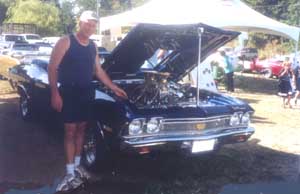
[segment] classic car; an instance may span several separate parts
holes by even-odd
[[[101,157],[110,150],[116,150],[122,153],[131,153],[144,154],[153,152],[172,151],[178,150],[193,154],[211,152],[225,144],[244,142],[254,133],[254,129],[250,125],[250,118],[254,111],[247,103],[224,94],[203,90],[198,91],[188,83],[181,82],[183,78],[197,65],[199,45],[199,28],[205,29],[202,35],[201,62],[209,55],[228,42],[238,36],[238,32],[227,31],[201,24],[173,25],[139,24],[131,30],[128,34],[106,58],[102,66],[114,82],[127,92],[129,99],[125,100],[120,99],[100,83],[95,80],[94,120],[87,131],[83,157],[86,165],[91,165],[101,161]],[[23,118],[27,119],[34,115],[34,112],[50,110],[50,93],[47,76],[48,59],[36,59],[28,64],[22,64],[10,69],[10,77],[18,91],[20,95],[20,111]],[[169,50],[168,55],[157,64],[152,59],[159,49]]]
[[[274,59],[260,60],[256,58],[257,59],[254,59],[245,65],[244,66],[244,70],[252,72],[256,72],[264,75],[264,77],[268,78],[277,77],[278,79],[279,74],[283,67],[282,65],[283,61],[282,59]]]

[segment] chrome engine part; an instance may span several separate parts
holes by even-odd
[[[160,108],[174,106],[178,105],[180,103],[195,102],[195,94],[191,93],[189,85],[183,85],[172,82],[170,82],[166,79],[170,76],[169,73],[162,73],[154,71],[146,71],[145,74],[145,81],[143,84],[136,86],[133,90],[129,92],[129,98],[130,102],[134,104],[139,108]]]

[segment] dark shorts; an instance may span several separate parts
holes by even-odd
[[[299,91],[300,91],[300,78],[297,78],[296,81],[296,90]]]
[[[95,93],[95,89],[91,86],[82,87],[74,86],[61,86],[59,89],[63,102],[62,112],[61,113],[62,121],[65,123],[72,123],[88,121],[91,119],[92,109],[92,104],[94,99]]]

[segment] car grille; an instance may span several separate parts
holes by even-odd
[[[162,120],[161,125],[161,133],[178,132],[195,132],[217,130],[223,130],[229,128],[233,128],[229,125],[230,117],[228,116],[222,117],[217,117],[201,119],[166,119]]]

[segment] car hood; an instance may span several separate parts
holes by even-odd
[[[202,61],[208,56],[217,50],[217,49],[236,37],[241,33],[237,32],[223,30],[200,23],[198,24],[170,25],[148,24],[139,24],[132,29],[127,35],[118,45],[106,59],[103,67],[111,76],[118,75],[134,74],[139,72],[140,68],[147,59],[151,58],[158,49],[172,50],[172,52],[168,58],[155,66],[154,70],[162,72],[170,72],[170,78],[175,81],[179,80],[192,70],[197,65],[198,57],[198,46],[199,42],[198,33],[198,28],[203,28],[204,32],[202,35],[201,60]]]

